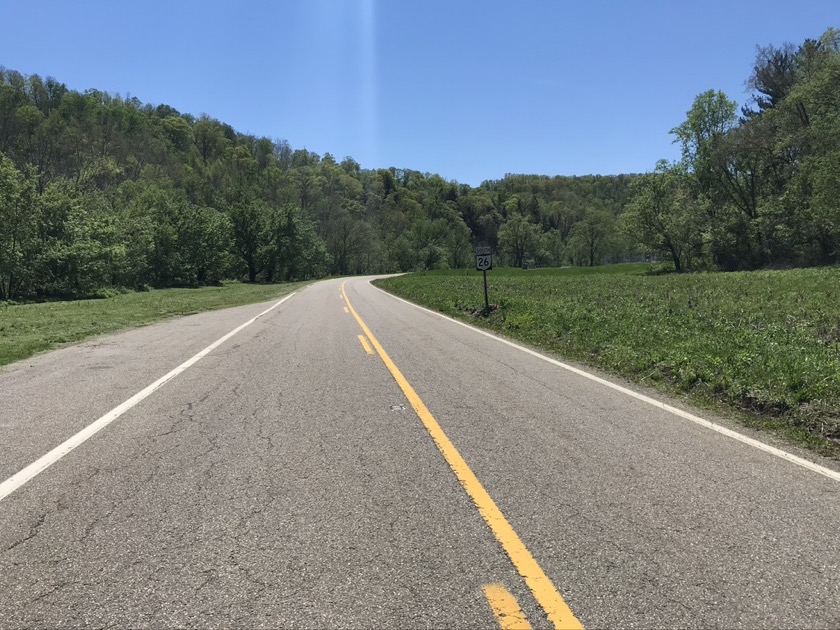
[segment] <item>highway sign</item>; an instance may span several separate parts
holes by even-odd
[[[483,272],[484,289],[485,299],[485,313],[489,313],[489,297],[487,283],[487,271],[492,269],[492,260],[491,247],[487,246],[476,246],[476,270]]]

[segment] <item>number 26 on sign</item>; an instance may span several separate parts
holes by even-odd
[[[492,270],[492,257],[489,247],[480,247],[476,249],[476,270],[482,271]]]

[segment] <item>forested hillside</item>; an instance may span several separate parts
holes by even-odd
[[[587,264],[600,263],[608,245],[605,233],[590,228],[615,218],[628,200],[628,177],[510,177],[475,188],[407,169],[365,170],[350,157],[337,161],[278,141],[241,134],[220,121],[93,90],[77,93],[55,80],[4,70],[0,75],[0,300],[90,296],[109,288],[195,286],[232,278],[256,281],[308,279],[330,274],[374,273],[471,265],[473,243],[494,245],[502,259],[518,265],[525,260],[555,265],[571,261]]]
[[[682,150],[682,159],[675,163],[660,162],[655,172],[634,181],[634,200],[623,218],[624,226],[649,247],[667,254],[677,270],[697,268],[747,270],[770,266],[808,266],[840,263],[840,32],[831,28],[816,40],[808,40],[798,46],[790,44],[760,48],[747,85],[754,91],[752,101],[740,110],[723,92],[710,90],[698,96],[688,113],[686,121],[672,131]]]
[[[750,82],[755,100],[740,113],[726,95],[712,90],[700,95],[674,134],[684,153],[679,163],[661,162],[653,174],[573,177],[511,175],[473,187],[409,169],[365,169],[350,157],[321,156],[283,141],[242,134],[221,121],[94,90],[75,92],[56,80],[0,69],[0,301],[98,296],[112,289],[204,285],[227,279],[273,281],[315,278],[330,274],[372,273],[470,266],[474,244],[491,244],[498,264],[593,265],[651,254],[666,256],[678,270],[698,268],[751,269],[773,265],[817,265],[838,263],[840,240],[840,37],[831,29],[817,41],[759,49]]]

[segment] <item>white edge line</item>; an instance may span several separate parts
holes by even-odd
[[[840,481],[840,473],[757,440],[637,392],[570,365],[566,364],[528,348],[443,314],[421,306],[392,294],[371,284],[376,289],[389,296],[406,304],[464,327],[509,346],[517,349],[547,362],[663,410],[753,447],[836,481]]]
[[[260,318],[272,311],[296,293],[292,292],[262,312],[225,335],[174,369],[104,415],[23,469],[0,484],[0,501],[42,472],[111,423],[173,378],[186,370],[223,343]]]

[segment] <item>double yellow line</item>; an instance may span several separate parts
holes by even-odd
[[[579,629],[584,628],[505,517],[431,413],[350,303],[342,283],[341,293],[347,307],[401,389],[463,487],[473,501],[486,522],[554,626],[558,628]],[[501,623],[502,618],[494,605],[494,611]]]

